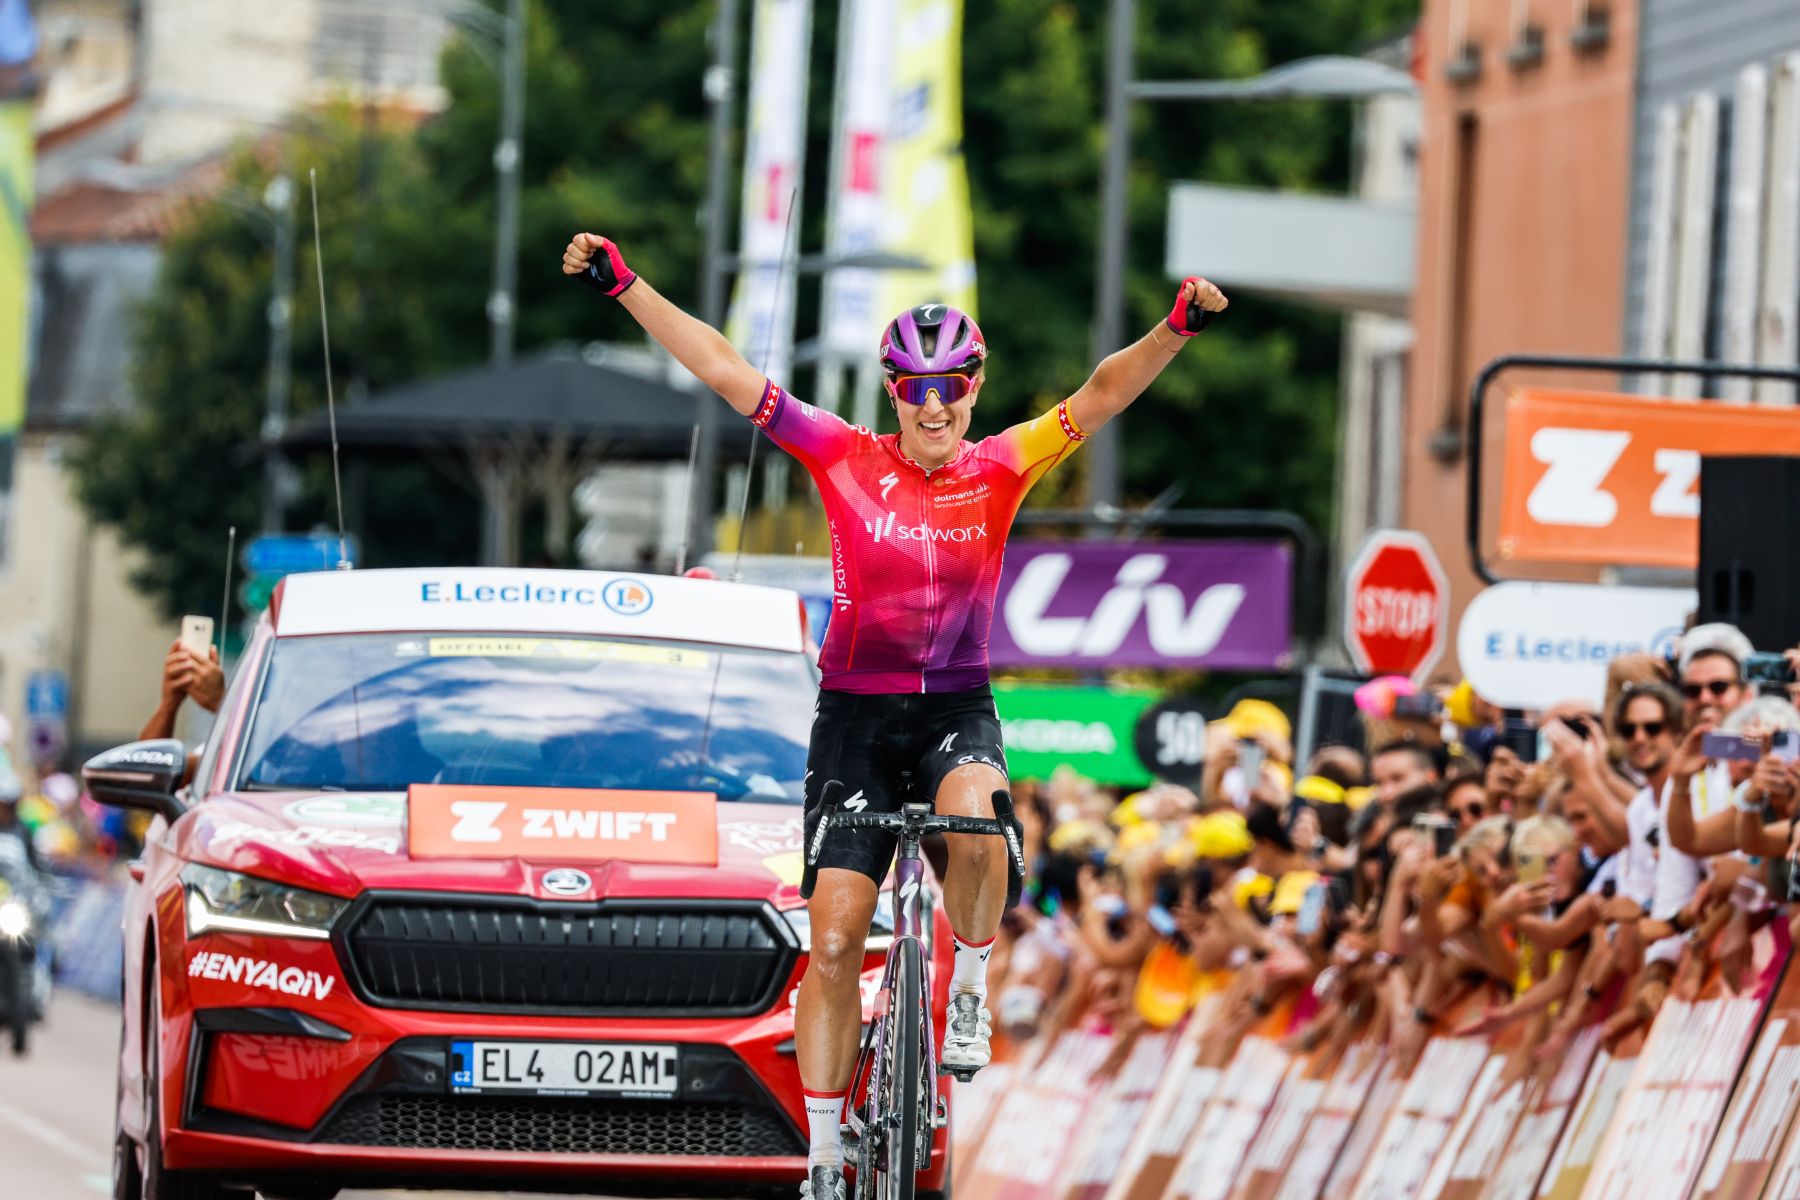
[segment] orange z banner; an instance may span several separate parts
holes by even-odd
[[[704,866],[717,866],[716,798],[709,793],[415,784],[409,789],[407,824],[410,854],[414,857],[547,859],[590,862],[610,860]]]
[[[1699,475],[1702,455],[1800,455],[1800,411],[1711,402],[1688,402],[1566,390],[1528,388],[1514,391],[1507,401],[1499,550],[1502,560],[1677,567],[1694,567],[1698,560]]]

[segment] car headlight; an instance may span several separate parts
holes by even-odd
[[[180,873],[186,894],[187,929],[190,937],[211,931],[231,932],[319,940],[328,939],[332,924],[349,904],[346,900],[212,867],[192,863]]]
[[[884,952],[893,944],[894,922],[891,893],[884,890],[879,895],[865,946],[865,952]],[[782,914],[798,937],[803,952],[810,952],[811,940],[809,914],[806,908],[784,910]],[[921,899],[922,942],[928,955],[932,947],[933,918],[933,902],[928,891]]]
[[[27,933],[31,925],[31,915],[29,909],[20,902],[10,900],[0,904],[0,934],[10,938],[19,938]]]

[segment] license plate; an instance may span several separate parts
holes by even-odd
[[[677,1092],[679,1055],[675,1045],[637,1043],[452,1041],[450,1071],[451,1091],[460,1094],[501,1093],[541,1095],[597,1095],[672,1096]]]

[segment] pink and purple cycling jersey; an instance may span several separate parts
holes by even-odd
[[[806,467],[820,489],[830,527],[834,589],[833,612],[821,655],[822,687],[856,693],[944,692],[979,688],[989,681],[989,635],[1007,533],[1028,489],[1086,438],[1062,402],[1052,411],[977,443],[962,441],[952,462],[928,471],[901,452],[896,434],[879,435],[799,400],[770,382],[751,420]]]

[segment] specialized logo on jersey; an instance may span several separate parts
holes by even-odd
[[[959,734],[955,731],[947,735],[939,747],[939,752],[948,753],[952,751],[954,741]]]
[[[897,514],[891,511],[885,517],[864,521],[865,529],[877,543],[883,540],[910,540],[961,543],[982,540],[988,536],[986,522],[954,527],[936,527],[923,524],[915,526],[901,526],[896,524]]]
[[[881,488],[881,500],[885,502],[889,493],[899,482],[898,472],[890,472],[878,481]]]

